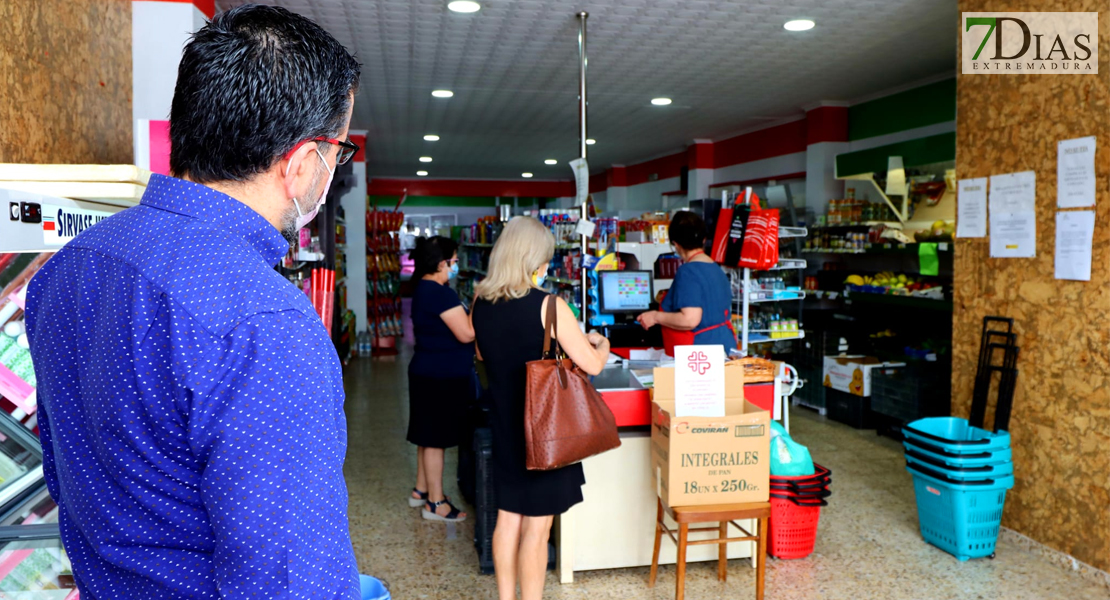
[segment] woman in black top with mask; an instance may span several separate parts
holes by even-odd
[[[413,280],[417,282],[414,290],[411,313],[416,344],[414,357],[409,365],[410,418],[407,440],[417,446],[418,467],[416,484],[409,498],[410,507],[423,507],[422,516],[427,520],[455,522],[465,520],[466,516],[449,502],[443,491],[444,449],[459,445],[466,408],[473,400],[474,382],[473,378],[474,334],[469,318],[456,293],[446,284],[458,274],[457,244],[448,238],[437,236],[429,238],[420,238],[410,255],[414,262]]]

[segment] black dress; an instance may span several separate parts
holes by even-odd
[[[473,344],[460,343],[441,317],[443,312],[461,305],[456,292],[448,287],[429,280],[419,280],[415,287],[412,304],[412,319],[416,344],[414,356],[408,367],[409,384],[410,414],[407,440],[418,446],[434,448],[450,448],[460,445],[464,432],[463,424],[469,405],[474,401]]]
[[[581,487],[585,482],[582,466],[577,464],[551,471],[528,471],[525,466],[524,412],[525,406],[525,363],[541,359],[544,333],[541,311],[546,293],[535,289],[523,298],[492,303],[482,300],[476,301],[473,310],[473,322],[479,351],[485,364],[492,404],[491,423],[493,446],[494,482],[499,509],[527,516],[545,516],[561,514],[583,499]]]

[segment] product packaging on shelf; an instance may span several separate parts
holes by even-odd
[[[858,355],[844,355],[840,356],[824,356],[823,382],[826,387],[857,396],[867,397],[871,396],[871,375],[874,370],[886,367],[904,366],[904,363],[886,363],[875,357]]]

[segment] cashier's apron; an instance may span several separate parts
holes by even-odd
[[[669,356],[674,356],[674,347],[678,346],[693,345],[697,335],[722,327],[728,327],[732,334],[735,341],[737,336],[736,332],[732,325],[731,316],[728,310],[724,311],[724,320],[723,322],[697,330],[678,330],[661,325],[665,353]]]

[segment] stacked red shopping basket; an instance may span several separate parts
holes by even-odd
[[[821,508],[827,505],[827,499],[830,495],[831,471],[816,464],[814,475],[789,477],[771,475],[770,480],[770,493],[771,515],[769,522],[768,554],[780,559],[797,559],[809,556],[814,550]]]

